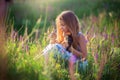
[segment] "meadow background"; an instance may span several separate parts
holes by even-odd
[[[71,10],[75,12],[75,13],[78,17],[80,21],[80,24],[81,30],[85,36],[88,41],[87,43],[88,55],[88,66],[86,72],[80,71],[76,68],[75,76],[77,77],[77,80],[120,80],[120,75],[119,77],[120,71],[120,1],[118,0],[10,0],[12,1],[9,5],[8,9],[7,10],[7,15],[5,21],[5,25],[4,30],[2,26],[1,28],[0,41],[0,80],[55,80],[70,80],[69,76],[68,69],[64,64],[59,63],[55,63],[53,59],[51,58],[50,57],[50,62],[47,66],[44,62],[44,56],[42,56],[42,51],[49,42],[49,40],[48,36],[51,32],[51,31],[55,29],[55,19],[59,13],[60,13],[65,10]]]

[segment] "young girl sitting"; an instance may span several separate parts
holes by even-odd
[[[77,17],[74,13],[75,12],[69,11],[64,11],[59,15],[57,16],[56,21],[56,25],[57,29],[55,43],[53,44],[56,44],[52,47],[51,48],[51,49],[55,47],[57,47],[57,50],[60,51],[61,49],[65,50],[63,51],[69,55],[67,55],[68,57],[69,67],[69,71],[71,80],[76,80],[75,75],[74,77],[75,69],[75,63],[79,60],[83,62],[81,63],[86,63],[83,65],[87,65],[87,50],[86,45],[87,41],[86,41],[85,37],[80,31],[79,21]],[[62,53],[61,51],[60,53]]]

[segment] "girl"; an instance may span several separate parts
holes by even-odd
[[[80,32],[78,31],[80,30],[79,21],[76,15],[71,11],[63,11],[56,19],[57,33],[57,37],[56,42],[60,44],[65,48],[67,48],[68,44],[69,45],[67,41],[65,39],[67,38],[65,37],[70,35],[72,38],[71,46],[70,46],[68,50],[73,54],[70,58],[69,61],[69,71],[71,80],[75,80],[74,71],[74,65],[77,60],[80,59],[83,61],[85,61],[87,58],[87,54],[86,41],[85,36]]]

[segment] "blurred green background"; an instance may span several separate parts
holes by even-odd
[[[26,26],[28,27],[28,35],[32,30],[32,29],[36,23],[36,20],[37,22],[38,18],[41,18],[41,21],[39,26],[37,27],[41,28],[50,26],[54,26],[55,22],[55,19],[59,13],[60,14],[62,11],[66,10],[70,10],[74,11],[76,15],[77,15],[79,19],[81,19],[87,16],[93,15],[98,16],[99,13],[106,12],[106,17],[109,18],[115,18],[119,19],[120,17],[120,1],[118,0],[13,0],[13,3],[10,5],[9,10],[9,19],[14,22],[14,26],[15,30],[19,30],[22,26],[22,29],[18,32],[21,34],[23,34],[24,31]]]
[[[120,69],[120,30],[120,1],[118,0],[3,0],[6,1],[11,1],[8,3],[7,16],[7,17],[5,25],[7,29],[1,28],[1,25],[0,28],[1,31],[0,38],[0,80],[5,80],[6,77],[9,80],[17,80],[15,79],[22,80],[68,80],[70,79],[68,69],[63,66],[60,63],[56,63],[52,62],[53,58],[50,58],[51,61],[49,65],[44,64],[45,60],[43,56],[41,57],[40,58],[42,51],[49,42],[48,36],[51,32],[55,26],[55,19],[62,11],[67,10],[71,10],[75,12],[79,19],[81,28],[82,31],[88,41],[87,47],[88,51],[88,69],[85,74],[82,74],[76,69],[75,77],[76,75],[77,79],[78,80],[120,80],[120,75],[119,77]]]

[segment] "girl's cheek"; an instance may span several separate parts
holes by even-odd
[[[59,29],[62,30],[63,30],[61,26]]]

